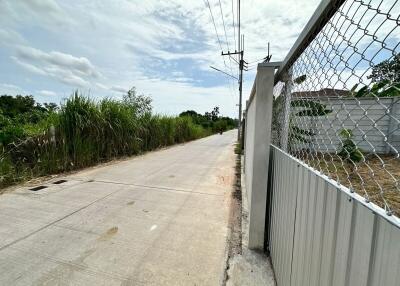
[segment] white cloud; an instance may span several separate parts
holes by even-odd
[[[110,88],[108,88],[112,91],[123,93],[125,93],[129,90],[125,88],[120,86],[113,86]]]
[[[33,65],[22,61],[18,58],[14,56],[11,56],[11,60],[12,59],[19,65],[29,72],[36,74],[44,76],[48,74],[43,70],[42,69],[37,67]]]
[[[21,94],[26,94],[26,93],[23,88],[20,87],[16,85],[7,83],[0,83],[0,95],[6,94],[10,95]]]
[[[35,25],[39,25],[43,27],[48,29],[52,29],[56,26],[72,24],[71,17],[69,17],[55,0],[26,0],[10,1],[4,0],[6,1],[0,1],[0,11],[2,11],[2,16],[6,14],[6,17],[1,17],[4,19],[0,19],[0,24],[2,20],[8,23],[11,22],[11,24],[23,23],[27,18],[34,22]]]
[[[87,58],[83,57],[76,57],[69,54],[62,53],[57,51],[52,51],[48,53],[42,51],[34,48],[25,46],[20,46],[17,51],[17,57],[20,59],[32,62],[39,64],[43,64],[51,68],[56,69],[60,68],[61,69],[69,70],[73,73],[83,76],[94,77],[99,77],[100,73],[96,71],[95,67],[91,63]]]
[[[12,46],[16,44],[20,44],[25,42],[25,41],[21,35],[17,32],[13,30],[0,27],[0,42],[5,46]]]
[[[57,94],[56,92],[47,90],[41,90],[37,92],[39,93],[37,94],[44,96],[48,96],[48,97],[52,96],[56,96]]]
[[[17,50],[17,55],[11,57],[14,61],[29,72],[44,76],[47,76],[57,80],[65,84],[75,87],[90,87],[90,80],[99,78],[101,75],[87,58],[83,57],[77,57],[56,51],[46,52],[30,47],[20,46]]]

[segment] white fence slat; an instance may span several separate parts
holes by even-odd
[[[337,237],[337,229],[338,213],[337,211],[339,203],[338,200],[338,195],[334,187],[330,184],[327,185],[326,199],[325,220],[323,232],[324,232],[324,236],[322,244],[321,268],[320,272],[318,285],[323,285],[332,286],[332,275],[333,273],[334,259],[331,258],[334,257]]]
[[[369,264],[371,256],[371,249],[373,241],[373,238],[375,218],[374,214],[369,210],[357,202],[354,202],[355,216],[353,235],[352,239],[353,243],[351,258],[349,262],[348,274],[348,281],[347,285],[363,285],[367,286],[368,275],[369,271]]]

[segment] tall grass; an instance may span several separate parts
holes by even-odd
[[[155,115],[149,112],[141,114],[127,102],[110,99],[106,99],[96,102],[76,92],[63,103],[59,111],[51,114],[48,118],[37,126],[35,132],[26,138],[5,146],[0,146],[0,187],[4,187],[15,183],[35,177],[83,168],[124,156],[129,156],[163,147],[196,139],[209,135],[213,132],[193,123],[190,117],[178,117]]]

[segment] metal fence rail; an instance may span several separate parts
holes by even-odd
[[[273,143],[280,148],[341,184],[362,195],[366,202],[372,202],[383,208],[387,215],[400,216],[400,19],[400,0],[348,0],[346,1],[323,1],[304,31],[275,76],[274,98],[272,130]]]

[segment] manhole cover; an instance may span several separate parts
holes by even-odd
[[[33,191],[37,191],[47,188],[47,186],[36,186],[38,187],[31,188],[28,190]]]
[[[61,184],[67,182],[67,180],[60,180],[53,182],[53,184]]]

